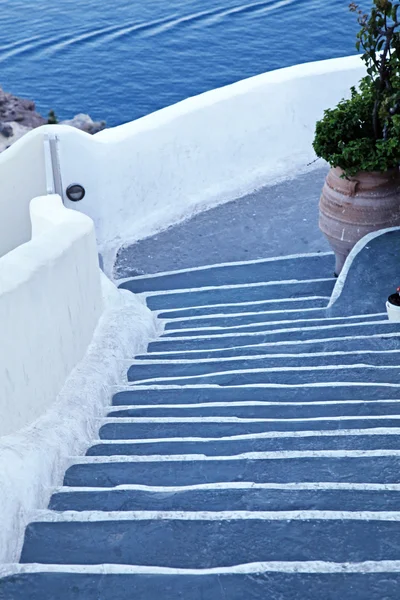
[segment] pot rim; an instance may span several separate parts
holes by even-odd
[[[391,307],[393,307],[395,309],[400,311],[400,306],[398,305],[393,304],[390,300],[389,301],[390,295],[387,300],[387,304]]]
[[[351,181],[352,181],[360,177],[379,177],[386,176],[389,174],[393,174],[397,172],[400,174],[400,165],[397,167],[393,167],[389,169],[382,171],[370,171],[362,170],[358,171],[355,175],[344,178]],[[338,173],[343,174],[345,170],[338,166],[334,167],[330,164],[330,169]]]

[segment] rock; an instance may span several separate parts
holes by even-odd
[[[0,88],[0,122],[4,123],[17,121],[19,123],[23,126],[32,129],[42,125],[48,122],[40,114],[35,111],[35,104],[32,100],[18,98]]]
[[[73,119],[61,121],[60,124],[64,125],[68,125],[74,127],[83,131],[90,134],[94,134],[105,129],[106,125],[106,121],[98,121],[94,122],[89,115],[85,114],[77,114]]]
[[[0,121],[0,133],[3,137],[8,138],[12,137],[14,134],[13,128],[11,124],[9,123],[1,123]]]
[[[8,122],[7,124],[1,123],[1,126],[6,127],[11,129],[12,133],[10,137],[5,136],[0,134],[0,153],[7,149],[9,147],[15,142],[32,129],[31,127],[27,127],[19,123],[14,121],[15,122]]]
[[[42,125],[48,124],[48,119],[36,112],[35,108],[35,104],[32,100],[20,98],[9,93],[0,88],[0,153],[10,146],[27,132]],[[69,125],[79,129],[90,134],[94,134],[106,128],[106,121],[93,121],[89,115],[85,114],[79,114],[69,120],[61,121],[60,124]]]

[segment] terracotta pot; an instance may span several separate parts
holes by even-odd
[[[328,174],[321,194],[319,226],[321,230],[326,236],[336,256],[335,275],[339,274],[350,251],[356,243],[360,239],[370,232],[400,225],[400,169],[394,169],[384,172],[361,172],[350,178],[342,178],[343,171],[339,168],[332,168]]]

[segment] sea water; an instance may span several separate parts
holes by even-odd
[[[299,63],[355,54],[355,35],[359,28],[354,14],[349,12],[347,0],[157,0],[0,0],[0,87],[15,94],[35,100],[38,110],[45,115],[52,108],[61,119],[69,118],[80,112],[87,112],[95,119],[104,119],[110,127],[132,120],[183,99],[263,72]],[[372,0],[360,0],[361,8],[368,9]]]

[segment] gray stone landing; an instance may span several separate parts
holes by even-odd
[[[331,250],[318,228],[318,203],[327,169],[323,167],[281,183],[263,188],[243,197],[201,213],[188,220],[170,228],[158,234],[121,249],[118,254],[115,267],[115,278],[120,279],[132,276],[233,261],[242,261],[301,253],[324,252]]]

